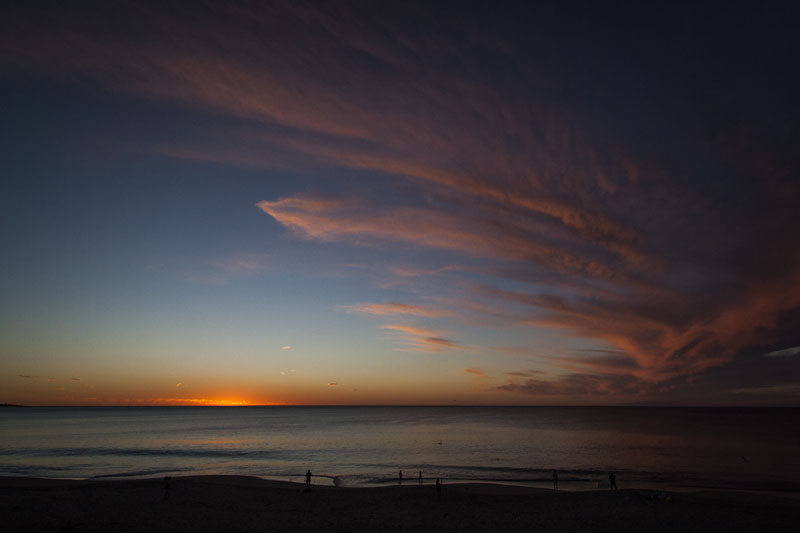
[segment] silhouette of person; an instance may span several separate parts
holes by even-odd
[[[558,490],[558,474],[556,470],[554,470],[552,474],[554,490]]]
[[[617,489],[616,480],[616,475],[612,472],[609,476],[610,486],[610,490],[615,490]]]
[[[437,497],[440,497],[441,492],[442,488],[442,483],[440,479],[441,478],[436,478],[435,484],[437,495]]]
[[[305,475],[305,479],[306,487],[309,488],[310,488],[312,474],[310,470],[310,468]]]
[[[402,484],[403,478],[403,474],[401,469],[399,472],[399,484]]]
[[[165,500],[169,498],[171,477],[167,475],[164,479],[165,484],[164,485],[164,498]]]
[[[419,482],[418,480],[419,485],[422,485],[423,479],[422,473],[423,472],[419,471]]]

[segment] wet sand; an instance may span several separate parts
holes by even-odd
[[[173,477],[166,497],[163,479],[107,481],[71,481],[0,477],[0,531],[98,532],[181,531],[365,531],[641,531],[654,532],[681,531],[797,531],[800,516],[800,499],[745,492],[666,492],[638,490],[568,492],[488,484],[445,484],[439,495],[431,484],[372,488],[341,488],[314,485],[309,493],[303,485],[238,476]]]

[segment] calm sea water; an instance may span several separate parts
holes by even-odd
[[[415,483],[421,470],[427,484],[432,479],[486,481],[549,487],[556,468],[561,489],[586,489],[606,486],[608,473],[615,471],[620,487],[714,486],[800,491],[800,409],[540,407],[263,407],[37,408],[0,408],[0,475],[63,478],[125,478],[176,475],[231,474],[300,481],[307,468],[315,474],[314,482],[350,486],[396,483],[401,469],[408,483]]]

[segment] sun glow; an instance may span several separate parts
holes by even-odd
[[[171,405],[183,405],[188,406],[192,405],[197,406],[236,406],[259,405],[269,405],[271,404],[259,403],[255,403],[242,399],[220,399],[198,398],[159,398],[153,400],[153,403]]]
[[[254,405],[247,400],[225,399],[220,400],[208,400],[208,403],[202,404],[205,405],[230,406],[239,406]]]

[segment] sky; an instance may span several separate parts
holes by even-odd
[[[39,405],[421,404],[452,405],[800,405],[800,79],[798,11],[788,4],[546,2],[514,3],[476,2],[23,2],[0,6],[0,198],[0,402]]]

